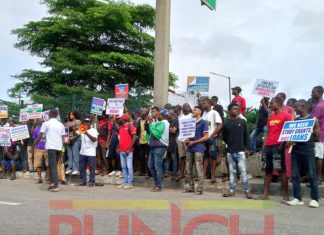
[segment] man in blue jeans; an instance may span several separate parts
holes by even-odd
[[[160,111],[158,107],[153,107],[151,110],[154,121],[151,119],[148,120],[149,124],[150,141],[149,142],[150,150],[148,163],[148,167],[153,177],[154,181],[154,187],[150,190],[153,192],[160,192],[162,187],[163,173],[162,165],[163,163],[163,157],[168,147],[169,143],[169,122],[165,119],[168,115],[168,110],[164,109]]]
[[[306,100],[299,100],[297,103],[297,108],[296,112],[300,116],[294,120],[304,120],[315,119],[315,123],[312,137],[306,142],[295,142],[297,143],[288,142],[288,145],[293,145],[292,150],[292,178],[294,199],[285,203],[288,205],[295,206],[300,205],[304,205],[304,202],[302,202],[300,182],[300,173],[301,167],[303,163],[307,164],[309,176],[311,192],[311,200],[308,206],[314,208],[319,208],[318,197],[318,183],[316,173],[315,145],[315,142],[319,140],[320,129],[318,120],[313,116],[308,113],[308,104]]]
[[[229,114],[230,118],[226,122],[223,127],[222,133],[224,142],[227,144],[227,159],[229,167],[230,175],[230,188],[229,192],[223,194],[224,197],[231,197],[235,196],[237,175],[237,165],[239,169],[241,174],[241,179],[244,192],[247,199],[253,199],[252,195],[249,193],[249,189],[247,173],[246,168],[246,157],[245,155],[249,156],[249,135],[246,121],[240,118],[239,119],[240,111],[240,106],[236,103],[231,103],[228,107]]]

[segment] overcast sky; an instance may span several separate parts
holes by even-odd
[[[287,93],[288,97],[303,98],[309,98],[312,87],[318,85],[324,85],[324,26],[324,7],[323,0],[218,0],[216,12],[212,12],[208,8],[200,6],[200,0],[172,0],[171,31],[171,41],[172,51],[170,55],[170,70],[179,76],[180,80],[178,84],[180,90],[186,90],[186,79],[188,75],[211,76],[210,95],[218,95],[223,104],[228,104],[228,82],[226,78],[216,77],[209,74],[210,71],[231,77],[232,86],[242,86],[243,94],[247,99],[248,106],[257,105],[260,98],[250,93],[256,78],[279,81],[279,90]],[[1,74],[0,99],[8,99],[7,90],[15,84],[15,80],[9,77],[26,68],[38,68],[39,58],[31,57],[28,52],[19,51],[12,46],[17,39],[9,33],[12,29],[20,27],[32,20],[39,20],[46,15],[46,9],[41,5],[39,0],[0,0],[0,70]],[[156,0],[133,0],[134,3],[148,3],[154,6]]]

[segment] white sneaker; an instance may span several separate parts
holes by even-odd
[[[314,208],[318,208],[319,207],[319,203],[315,200],[311,200],[309,204],[309,207]]]
[[[294,198],[293,200],[289,201],[286,202],[287,205],[295,206],[299,206],[304,205],[304,202],[297,200],[299,199]]]
[[[115,175],[118,176],[122,175],[122,172],[121,171],[117,171]]]
[[[127,184],[122,184],[116,187],[123,189],[126,185]]]
[[[129,189],[133,188],[133,185],[127,185],[122,188],[124,189]]]
[[[90,175],[90,170],[86,170],[86,174],[89,175]]]
[[[68,169],[70,170],[66,170],[65,174],[71,174],[72,172],[72,170]]]
[[[107,175],[111,176],[114,176],[116,173],[116,171],[113,171]]]
[[[73,170],[72,175],[79,175],[79,171],[74,171]]]

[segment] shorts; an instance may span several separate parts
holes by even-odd
[[[48,157],[45,150],[43,150],[35,149],[34,152],[34,164],[35,168],[40,168],[42,167],[43,159],[45,160],[45,165],[48,166]]]
[[[117,151],[118,143],[119,142],[111,142],[109,146],[108,158],[115,159],[119,158],[118,157]]]
[[[280,154],[280,161],[281,159],[280,166],[280,172],[284,173],[285,172],[286,172],[285,156],[281,149],[279,149],[279,145],[268,145],[270,146],[265,146],[263,150],[263,154],[265,155],[265,167],[264,169],[266,173],[269,173],[273,171],[273,155],[276,154]]]
[[[321,159],[323,159],[324,157],[324,142],[316,142],[315,145],[315,157]]]
[[[182,158],[186,157],[186,146],[184,142],[183,141],[179,141],[178,139],[177,143],[178,141],[178,147],[179,157]]]
[[[216,160],[218,156],[217,147],[217,143],[216,138],[212,138],[214,139],[208,139],[208,142],[207,140],[205,144],[206,146],[206,150],[204,156],[204,157],[208,158],[210,157],[212,159]]]
[[[12,170],[12,165],[11,163],[15,164],[16,166],[16,170],[18,171],[22,170],[22,164],[19,162],[15,160],[5,160],[1,161],[2,165],[3,163],[4,165],[9,171],[10,173],[13,169]]]

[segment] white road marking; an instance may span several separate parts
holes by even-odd
[[[4,205],[17,206],[22,204],[23,203],[18,203],[10,202],[0,201],[0,204]]]

